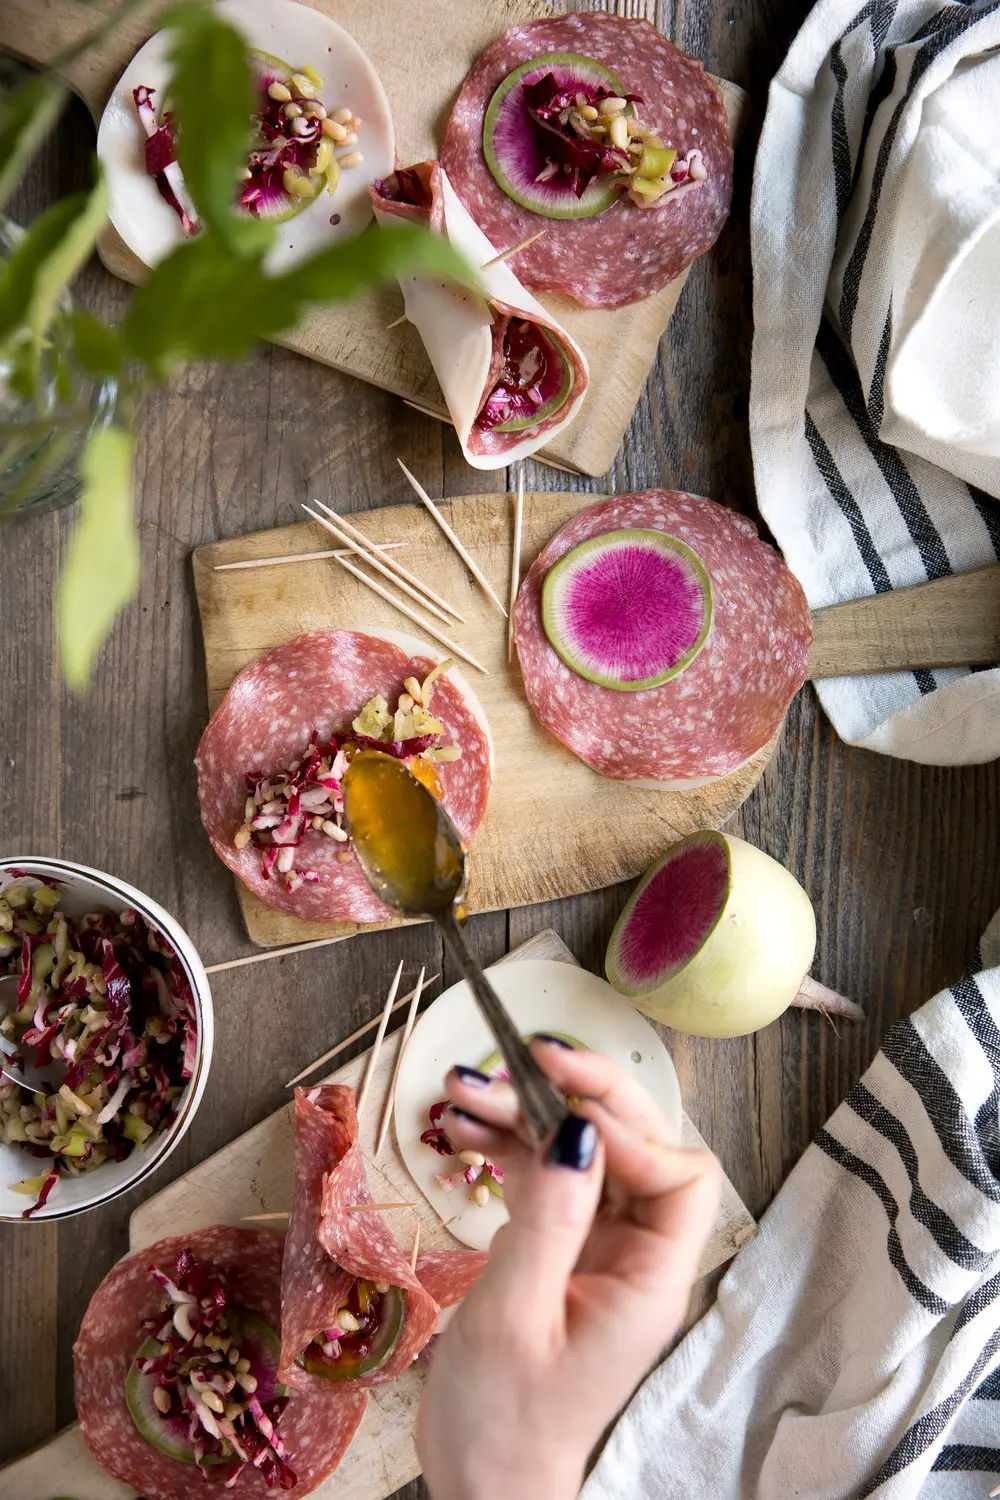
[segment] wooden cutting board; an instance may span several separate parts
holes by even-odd
[[[397,132],[397,156],[402,165],[436,155],[451,105],[475,58],[506,28],[551,14],[553,8],[538,0],[412,0],[398,0],[305,0],[346,28],[368,53],[388,93]],[[591,384],[587,401],[574,423],[540,455],[593,476],[605,473],[612,463],[686,279],[686,273],[651,299],[619,310],[584,309],[566,298],[546,296],[541,299],[584,349],[591,367]],[[393,392],[446,421],[443,397],[417,333],[407,324],[388,330],[403,308],[401,296],[394,287],[345,308],[316,309],[282,342],[286,347]],[[39,65],[48,65],[119,0],[101,0],[82,7],[77,0],[4,0],[0,7],[0,48]],[[66,78],[98,120],[120,72],[153,30],[166,0],[152,0],[114,30],[96,51],[66,69]],[[99,240],[100,257],[111,271],[129,281],[141,281],[146,271],[109,223]],[[718,79],[734,139],[746,114],[747,96],[734,84]]]
[[[474,844],[468,905],[471,913],[561,898],[609,885],[639,875],[672,841],[695,829],[723,825],[754,787],[773,753],[773,743],[739,771],[706,788],[681,793],[640,790],[596,775],[543,729],[529,711],[517,666],[507,665],[506,623],[487,600],[423,507],[402,505],[354,515],[351,520],[376,542],[406,540],[399,557],[411,571],[455,604],[468,619],[452,636],[490,669],[487,677],[464,668],[483,704],[496,742],[495,778],[487,813]],[[213,713],[237,673],[271,647],[305,631],[333,628],[418,630],[329,559],[258,569],[215,572],[217,564],[320,550],[336,545],[321,527],[308,523],[203,546],[194,553],[194,574],[206,654],[209,706]],[[902,668],[1000,662],[1000,567],[994,567],[817,611],[809,675],[814,678]],[[502,599],[508,595],[512,531],[510,498],[484,494],[440,502],[443,511]],[[263,947],[354,934],[357,925],[306,923],[263,904],[240,884],[238,890],[250,938]],[[525,496],[521,574],[556,530],[598,497],[569,493],[530,493]]]
[[[283,1210],[290,1207],[294,1148],[293,1106],[288,1105],[139,1207],[130,1218],[130,1248],[138,1249],[168,1235],[220,1223],[238,1224],[248,1214]],[[383,1500],[420,1473],[412,1435],[425,1372],[414,1366],[401,1379],[373,1391],[360,1429],[337,1471],[314,1492],[317,1500]],[[375,1137],[388,1091],[400,1034],[398,1030],[383,1046],[361,1128],[361,1141],[373,1194],[377,1201],[418,1200],[415,1210],[397,1211],[392,1224],[400,1243],[408,1243],[419,1220],[422,1248],[457,1248],[457,1244],[406,1173],[391,1130],[376,1165],[373,1160]],[[0,1494],[4,1500],[48,1500],[57,1492],[76,1500],[133,1500],[133,1491],[114,1480],[94,1462],[74,1425],[32,1453],[0,1471]],[[735,1255],[756,1233],[755,1222],[726,1177],[719,1216],[699,1271],[703,1276]],[[555,932],[544,931],[500,962],[545,958],[573,963],[577,962]],[[326,1080],[358,1086],[367,1063],[367,1052]],[[685,1114],[684,1144],[702,1144],[702,1139]]]

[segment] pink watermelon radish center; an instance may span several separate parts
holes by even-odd
[[[728,900],[730,888],[730,861],[727,843],[720,833],[706,832],[693,835],[672,848],[661,862],[646,875],[626,905],[612,935],[607,957],[608,977],[620,993],[644,995],[667,981],[699,952],[717,924]]]
[[[589,681],[622,692],[658,687],[684,669],[702,649],[712,624],[712,590],[707,572],[695,553],[681,540],[654,530],[635,529],[612,532],[580,543],[556,563],[545,579],[542,596],[543,625],[551,645],[568,667]]]

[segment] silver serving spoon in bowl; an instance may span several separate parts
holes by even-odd
[[[436,797],[409,770],[402,761],[378,751],[362,751],[354,757],[343,779],[345,818],[352,844],[369,884],[386,906],[402,915],[430,917],[437,924],[499,1046],[531,1136],[537,1141],[558,1128],[568,1113],[567,1105],[539,1068],[477,960],[470,954],[457,919],[466,886],[466,853],[457,829]]]
[[[0,976],[0,1017],[17,1008],[17,994],[19,979],[17,975]],[[0,1076],[24,1089],[44,1097],[45,1091],[37,1087],[11,1068],[6,1052],[0,1046]]]

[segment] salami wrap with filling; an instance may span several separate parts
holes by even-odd
[[[517,272],[524,285],[537,292],[562,293],[589,307],[618,307],[644,299],[661,290],[716,241],[729,212],[732,187],[732,148],[721,94],[700,63],[673,46],[649,21],[595,11],[555,16],[510,28],[481,55],[464,83],[448,123],[440,160],[458,197],[489,240],[501,246],[516,244],[544,227],[544,235],[517,255]],[[688,180],[655,202],[639,205],[622,193],[608,207],[590,217],[550,217],[510,197],[493,177],[484,152],[484,123],[495,92],[516,68],[545,54],[569,54],[593,60],[614,74],[629,95],[637,98],[640,118],[683,163],[698,152],[700,181]],[[542,151],[543,133],[529,179],[537,166],[540,184],[551,169]],[[556,80],[573,94],[573,68],[562,73],[555,61]]]
[[[103,1281],[90,1302],[74,1347],[75,1397],[82,1437],[100,1465],[146,1500],[186,1500],[202,1492],[253,1500],[280,1493],[293,1497],[308,1495],[334,1470],[345,1453],[362,1418],[366,1402],[365,1393],[317,1383],[307,1390],[293,1392],[276,1425],[296,1479],[293,1487],[269,1490],[259,1469],[249,1462],[228,1489],[224,1480],[232,1471],[224,1464],[200,1472],[193,1463],[168,1456],[139,1433],[126,1402],[125,1380],[145,1337],[143,1322],[161,1317],[165,1292],[149,1270],[153,1265],[170,1275],[180,1252],[192,1252],[202,1267],[222,1284],[231,1303],[250,1311],[277,1333],[280,1322],[282,1241],[264,1231],[219,1225],[155,1243],[118,1263]]]
[[[411,1364],[435,1333],[440,1307],[430,1287],[453,1303],[461,1297],[475,1278],[462,1252],[442,1252],[425,1258],[423,1272],[412,1273],[408,1256],[397,1243],[380,1211],[351,1212],[353,1206],[372,1203],[360,1146],[353,1090],[339,1084],[295,1090],[296,1135],[295,1192],[282,1269],[282,1349],[280,1374],[294,1384],[303,1381],[295,1363],[310,1345],[322,1344],[325,1331],[337,1330],[348,1289],[357,1281],[389,1288],[394,1304],[402,1292],[402,1323],[378,1368],[337,1383],[350,1388],[373,1386],[394,1379]]]
[[[354,631],[333,630],[300,636],[269,651],[239,674],[204,732],[196,758],[202,822],[219,857],[263,901],[311,922],[349,921],[363,923],[389,920],[393,915],[372,892],[348,841],[312,826],[337,816],[332,810],[315,820],[312,807],[296,811],[292,833],[295,868],[282,878],[280,864],[283,848],[262,847],[252,839],[246,826],[248,787],[300,765],[310,743],[324,744],[337,736],[346,743],[359,743],[351,722],[377,694],[395,706],[409,676],[423,683],[439,659],[416,642],[400,643]],[[442,744],[459,747],[461,757],[435,766],[432,771],[444,805],[466,843],[470,843],[485,811],[491,780],[491,744],[481,711],[460,675],[450,670],[434,679],[430,710],[443,727]],[[342,804],[335,775],[324,779],[332,803]],[[408,744],[426,750],[425,737],[391,749],[409,762]],[[280,826],[261,835],[285,838]],[[323,797],[323,788],[311,787],[306,795]],[[279,812],[260,820],[282,824]],[[274,803],[255,809],[263,815]]]
[[[770,742],[805,677],[812,634],[808,607],[800,585],[777,551],[760,540],[752,521],[709,500],[676,491],[655,490],[601,500],[569,521],[544,548],[523,581],[514,610],[515,641],[529,705],[540,722],[571,751],[601,775],[623,780],[681,784],[717,778],[737,769]],[[559,559],[586,539],[614,532],[643,529],[664,533],[685,543],[701,562],[711,583],[713,606],[710,634],[690,664],[661,686],[632,692],[617,691],[580,676],[562,661],[547,637],[542,616],[542,590],[547,575]]]
[[[479,268],[477,290],[427,277],[401,278],[406,317],[421,335],[468,463],[480,469],[499,468],[532,454],[563,431],[575,417],[586,395],[589,377],[586,359],[578,345],[523,286],[506,261],[488,264],[499,253],[461,203],[438,161],[425,161],[375,182],[369,189],[377,221],[386,228],[397,222],[418,222],[447,237],[473,268]]]

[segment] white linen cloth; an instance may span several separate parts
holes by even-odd
[[[759,507],[814,608],[986,565],[1000,554],[1000,406],[1000,56],[1000,5],[994,0],[944,4],[931,0],[819,0],[773,82],[755,170],[751,217],[755,328],[750,400],[750,428]],[[981,762],[1000,756],[1000,670],[947,669],[838,679],[816,684],[820,699],[842,738],[878,751],[936,764]]]
[[[583,1491],[581,1500],[850,1500],[876,1495],[881,1500],[985,1500],[1000,1475],[1000,967],[968,975],[893,1028],[873,1064],[807,1150],[721,1285],[718,1302],[634,1396]],[[1000,963],[1000,924],[995,919],[983,943],[983,962]]]

